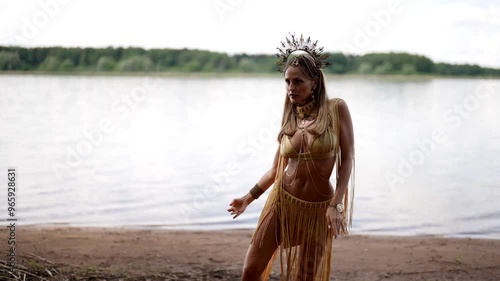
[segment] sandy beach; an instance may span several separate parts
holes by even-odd
[[[202,231],[181,231],[111,228],[44,227],[42,226],[16,227],[17,265],[17,276],[26,276],[26,280],[239,280],[244,257],[252,231],[248,230]],[[457,238],[443,238],[427,236],[405,237],[351,235],[334,241],[332,269],[331,280],[500,280],[500,240]],[[1,231],[2,272],[0,279],[15,278],[7,273],[6,265],[7,239],[7,228],[3,227]],[[276,264],[271,280],[279,280],[279,269]]]

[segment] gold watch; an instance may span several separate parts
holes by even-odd
[[[342,213],[343,213],[344,209],[344,205],[341,203],[337,203],[339,204],[334,204],[328,205],[333,207],[335,208],[337,212]]]

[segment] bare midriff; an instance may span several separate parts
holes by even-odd
[[[335,163],[335,156],[326,159],[306,160],[289,158],[288,163],[283,176],[283,185],[284,189],[294,196],[302,200],[315,202],[322,201],[332,198],[334,190],[332,185],[329,179]]]

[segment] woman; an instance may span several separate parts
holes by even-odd
[[[232,200],[228,210],[235,218],[244,212],[247,207],[274,183],[274,187],[269,195],[261,215],[245,258],[242,280],[267,280],[276,257],[280,257],[281,272],[282,280],[329,280],[331,259],[332,239],[347,234],[352,221],[352,207],[354,180],[354,146],[352,122],[347,105],[342,99],[328,99],[325,87],[325,80],[321,68],[327,65],[326,56],[321,53],[323,48],[319,48],[309,39],[297,38],[293,36],[278,49],[278,64],[283,72],[286,85],[286,96],[281,129],[278,137],[279,147],[276,153],[272,167],[244,197]],[[336,166],[336,189],[332,185],[329,178]]]

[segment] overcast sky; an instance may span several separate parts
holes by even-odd
[[[82,47],[133,46],[148,48],[194,48],[233,53],[259,53],[274,54],[279,43],[291,32],[310,36],[328,51],[361,54],[372,52],[406,52],[428,56],[436,62],[465,63],[475,63],[485,66],[500,67],[500,1],[486,0],[475,1],[459,0],[402,0],[398,1],[388,0],[329,1],[311,0],[294,1],[248,0],[175,0],[171,1],[149,0],[21,0],[1,0],[0,5],[0,45],[41,46],[78,46]]]

